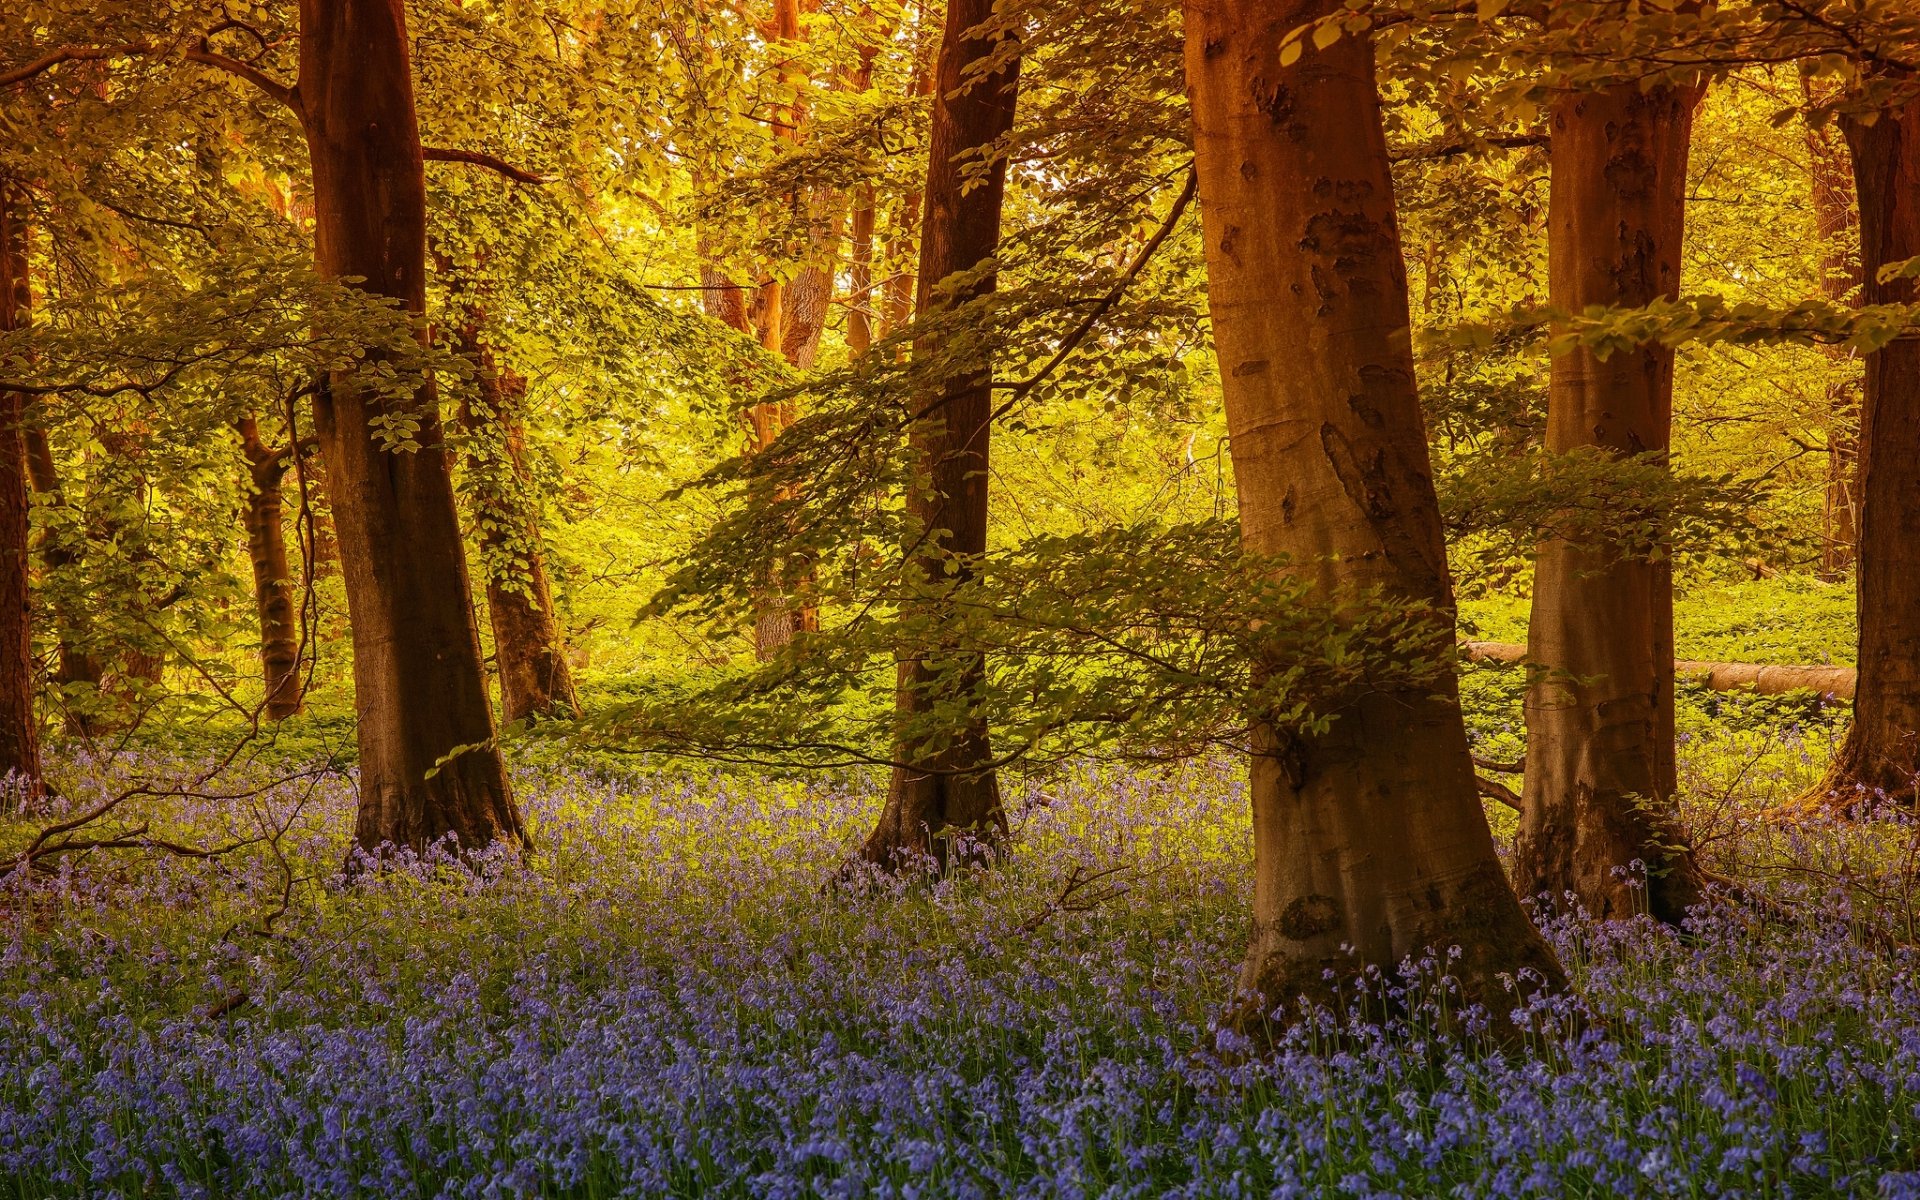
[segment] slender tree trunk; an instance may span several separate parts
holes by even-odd
[[[1670,817],[1676,789],[1671,559],[1648,560],[1596,533],[1591,542],[1546,541],[1538,549],[1529,642],[1536,661],[1526,703],[1528,757],[1515,869],[1522,894],[1572,895],[1596,916],[1623,917],[1643,908],[1675,924],[1700,897],[1700,876]],[[1689,136],[1701,89],[1621,85],[1599,92],[1560,95],[1552,105],[1549,290],[1552,305],[1575,313],[1590,305],[1635,307],[1678,295]],[[1594,446],[1616,455],[1665,454],[1670,444],[1673,352],[1650,344],[1601,359],[1584,348],[1561,354],[1551,364],[1546,447],[1556,454]],[[1645,890],[1626,873],[1634,861],[1647,868]]]
[[[1284,555],[1323,601],[1338,603],[1372,589],[1436,611],[1428,652],[1437,666],[1453,654],[1452,591],[1411,359],[1407,287],[1369,39],[1350,36],[1283,66],[1279,46],[1290,29],[1340,8],[1338,0],[1186,0],[1185,53],[1208,270],[1209,303],[1228,419],[1243,543],[1254,556]],[[1249,1014],[1302,997],[1331,1000],[1327,973],[1344,979],[1365,965],[1389,967],[1430,947],[1461,949],[1449,967],[1469,1001],[1506,1006],[1500,976],[1525,970],[1558,985],[1562,972],[1507,885],[1481,805],[1452,673],[1445,671],[1435,686],[1358,691],[1339,704],[1324,735],[1296,736],[1252,712],[1251,796],[1255,847],[1254,931],[1240,978],[1244,992],[1264,998]],[[1260,675],[1287,664],[1255,663]]]
[[[924,192],[915,188],[904,196],[898,209],[890,218],[890,227],[886,245],[885,264],[894,272],[886,281],[882,289],[883,302],[879,312],[879,335],[885,337],[907,326],[914,317],[914,305],[918,290],[918,273],[912,268],[914,231],[921,225]],[[933,73],[917,67],[912,82],[914,96],[931,95],[934,81]]]
[[[53,607],[58,657],[53,680],[64,696],[64,724],[69,737],[84,738],[95,733],[95,715],[103,673],[100,662],[82,640],[87,617],[57,595]],[[59,506],[66,502],[47,433],[28,414],[22,428],[30,483],[43,504]],[[48,576],[78,566],[81,555],[70,543],[46,528],[38,540],[42,567]]]
[[[301,674],[300,635],[292,574],[289,564],[284,519],[284,477],[296,447],[268,448],[260,438],[256,419],[247,416],[236,424],[249,467],[250,486],[245,518],[260,633],[260,647],[266,716],[275,722],[297,714],[303,709],[304,683]]]
[[[39,680],[32,649],[30,590],[30,485],[24,433],[27,399],[20,392],[0,391],[0,775],[12,777],[13,783],[0,791],[0,811],[8,810],[39,793],[41,773],[39,731],[33,707]],[[26,329],[31,325],[31,291],[28,270],[29,241],[25,206],[6,179],[0,177],[0,334]]]
[[[1810,190],[1820,254],[1821,288],[1825,297],[1834,303],[1859,305],[1862,282],[1858,249],[1858,214],[1850,161],[1843,133],[1832,122],[1817,128],[1809,125],[1806,130],[1811,170]],[[1826,389],[1828,458],[1823,505],[1823,533],[1819,577],[1829,581],[1845,580],[1852,570],[1859,527],[1855,483],[1861,396],[1859,381],[1845,369],[1855,353],[1846,347],[1828,346],[1822,349],[1834,363],[1835,378]]]
[[[377,430],[390,405],[343,372],[315,402],[316,427],[326,467],[352,626],[361,775],[356,842],[371,852],[389,843],[417,850],[452,834],[462,849],[478,849],[500,838],[524,843],[526,835],[497,749],[434,382],[425,380],[411,402],[418,448],[400,452],[383,445]],[[318,267],[325,276],[360,276],[366,287],[423,315],[426,271],[425,190],[402,0],[301,0],[300,76],[296,93],[313,164]]]
[[[1017,100],[1018,60],[977,79],[968,67],[991,56],[995,43],[972,32],[994,15],[993,0],[954,0],[948,5],[931,129],[919,274],[919,311],[930,311],[936,286],[950,275],[973,270],[998,251],[1006,161],[999,159],[985,178],[967,185],[962,157],[994,143],[1012,128]],[[911,451],[927,475],[908,494],[908,511],[922,531],[948,531],[944,537],[927,537],[907,566],[934,594],[971,576],[987,545],[991,365],[986,362],[911,401],[925,416],[910,431]],[[956,831],[989,848],[1003,842],[1008,831],[984,720],[966,718],[935,738],[898,736],[887,805],[860,854],[871,862],[891,867],[927,853],[945,867]],[[985,673],[982,656],[953,647],[920,646],[904,649],[899,663],[896,703],[903,729],[922,714],[975,693]],[[950,301],[957,306],[991,291],[996,283],[989,275]],[[927,614],[937,623],[943,602],[929,597]],[[923,338],[915,353],[933,355],[942,348]]]
[[[1825,791],[1846,804],[1881,793],[1920,805],[1920,540],[1914,534],[1920,499],[1920,342],[1908,336],[1893,341],[1866,358],[1858,478],[1860,525],[1857,557],[1859,640],[1857,684],[1853,726],[1829,773]],[[1913,304],[1920,298],[1912,279],[1878,280],[1882,267],[1920,256],[1920,100],[1912,100],[1867,124],[1853,118],[1844,121],[1859,197],[1864,301],[1868,304]]]
[[[874,299],[873,262],[875,219],[875,193],[872,184],[862,184],[856,194],[850,223],[849,282],[850,287],[847,332],[849,354],[856,358],[869,350],[874,340]]]
[[[578,718],[582,712],[555,612],[543,549],[531,502],[532,476],[527,464],[523,418],[526,384],[524,378],[501,369],[481,334],[486,316],[479,308],[471,308],[460,332],[460,351],[476,365],[472,402],[463,394],[459,417],[470,440],[466,476],[477,528],[505,720],[510,724],[533,717]]]

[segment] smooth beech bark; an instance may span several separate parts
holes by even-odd
[[[995,41],[977,31],[994,13],[993,0],[952,0],[947,11],[932,114],[919,265],[918,311],[928,314],[936,303],[961,306],[995,288],[991,273],[935,300],[940,283],[955,273],[972,271],[998,253],[1006,160],[999,156],[984,177],[967,180],[969,161],[1011,131],[1018,95],[1018,59],[982,76],[969,68],[993,55]],[[907,569],[929,588],[918,616],[937,627],[944,604],[938,593],[971,575],[987,544],[991,366],[983,363],[910,399],[921,416],[910,429],[910,451],[924,473],[907,496],[908,511],[927,536],[912,552]],[[985,721],[968,716],[935,736],[896,736],[894,769],[884,810],[860,855],[887,868],[930,856],[943,870],[952,860],[956,836],[985,851],[1004,842],[1007,827]],[[976,653],[938,644],[901,648],[895,704],[903,725],[938,706],[945,707],[976,692],[984,675],[984,660]],[[936,355],[941,347],[922,337],[915,354]]]
[[[260,437],[256,418],[244,417],[236,425],[248,465],[250,486],[245,513],[245,525],[254,582],[266,716],[276,721],[298,714],[304,706],[304,682],[301,672],[301,640],[284,524],[284,480],[297,447],[268,447]]]
[[[1835,303],[1857,306],[1861,301],[1862,280],[1858,250],[1858,209],[1845,136],[1834,122],[1818,127],[1808,126],[1806,133],[1810,163],[1810,191],[1819,252],[1820,284],[1824,297]],[[1828,462],[1823,500],[1823,537],[1818,577],[1839,582],[1851,574],[1858,535],[1858,504],[1855,491],[1861,394],[1859,380],[1841,369],[1855,356],[1850,348],[1829,345],[1822,350],[1834,362],[1837,375],[1826,389]]]
[[[508,724],[536,717],[574,719],[582,713],[558,623],[536,517],[528,500],[533,483],[527,460],[524,426],[526,379],[501,367],[481,336],[485,313],[475,306],[460,331],[460,351],[475,364],[472,401],[463,393],[459,416],[471,442],[465,477],[477,527],[504,719]]]
[[[41,773],[39,730],[33,707],[39,681],[32,649],[30,589],[30,527],[31,495],[24,428],[28,400],[22,393],[0,390],[0,776],[12,776],[15,783],[0,792],[0,812],[39,792]],[[0,334],[22,330],[31,325],[31,291],[28,272],[28,233],[26,208],[7,181],[0,178]]]
[[[1902,336],[1866,358],[1858,473],[1860,524],[1857,559],[1859,639],[1857,685],[1852,729],[1830,770],[1825,789],[1829,797],[1849,805],[1882,793],[1912,807],[1920,804],[1920,538],[1914,534],[1920,500],[1920,341]],[[1866,304],[1913,304],[1920,296],[1912,278],[1879,281],[1881,268],[1920,256],[1920,100],[1912,100],[1880,114],[1872,124],[1845,117],[1843,126],[1852,155],[1860,212],[1862,271]]]
[[[1339,8],[1339,1],[1186,0],[1185,54],[1208,271],[1208,297],[1227,413],[1243,544],[1252,555],[1289,557],[1285,570],[1335,604],[1373,589],[1436,613],[1428,649],[1437,665],[1453,655],[1452,590],[1411,358],[1407,285],[1369,40],[1350,36],[1283,66],[1279,47],[1287,32]],[[1344,980],[1366,965],[1390,967],[1431,947],[1461,952],[1449,965],[1468,1001],[1509,1004],[1500,976],[1520,972],[1558,986],[1563,974],[1507,884],[1481,804],[1452,674],[1433,686],[1359,691],[1344,699],[1321,736],[1295,736],[1251,712],[1255,889],[1252,938],[1241,976],[1247,1020],[1301,996],[1330,1001],[1327,973]]]
[[[1538,547],[1529,640],[1535,662],[1525,705],[1528,745],[1521,827],[1515,850],[1516,883],[1523,895],[1573,896],[1597,917],[1624,917],[1642,909],[1676,924],[1700,895],[1700,873],[1675,831],[1670,809],[1676,793],[1671,560],[1636,555],[1597,530],[1588,541],[1547,540]],[[1549,224],[1549,297],[1555,308],[1576,313],[1591,305],[1635,307],[1678,295],[1689,137],[1702,88],[1616,86],[1602,91],[1561,94],[1552,104]],[[1546,446],[1554,454],[1595,446],[1617,456],[1667,453],[1671,435],[1673,351],[1649,344],[1602,359],[1583,347],[1555,356],[1551,363]],[[1645,886],[1629,872],[1634,862],[1645,864]]]
[[[497,749],[458,518],[433,382],[427,379],[410,403],[418,448],[400,451],[384,444],[376,431],[388,404],[342,373],[315,400],[316,425],[327,476],[353,635],[360,769],[357,843],[370,852],[389,844],[418,850],[451,834],[466,851],[503,839],[525,843],[525,832]],[[301,0],[300,72],[295,97],[310,151],[315,195],[317,263],[323,275],[364,278],[362,286],[423,315],[426,272],[425,190],[402,0]]]

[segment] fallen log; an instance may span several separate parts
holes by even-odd
[[[1674,665],[1677,679],[1702,682],[1712,691],[1748,690],[1763,695],[1778,695],[1802,690],[1813,691],[1829,699],[1852,701],[1855,692],[1856,670],[1852,667],[1833,665],[1783,665],[1677,660]],[[1528,647],[1520,643],[1470,641],[1461,643],[1462,653],[1469,662],[1488,664],[1516,664],[1527,660]]]

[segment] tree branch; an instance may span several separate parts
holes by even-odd
[[[1550,146],[1550,135],[1546,133],[1535,133],[1466,139],[1444,139],[1408,148],[1390,156],[1392,162],[1433,161],[1447,159],[1489,148],[1518,149]]]
[[[183,57],[190,61],[215,68],[252,84],[264,93],[286,107],[298,113],[299,103],[295,87],[284,84],[248,63],[212,51],[203,38],[201,44],[183,51]]]
[[[1197,168],[1190,166],[1182,188],[1164,221],[1110,290],[1060,344],[1051,358],[1031,376],[1007,386],[1010,396],[990,414],[983,428],[997,422],[1059,367],[1125,292],[1174,229],[1197,193]],[[923,419],[928,413],[922,412],[915,419]]]
[[[145,55],[151,52],[152,47],[144,42],[108,46],[66,46],[0,75],[0,89],[8,88],[28,80],[62,63],[73,61],[96,61],[109,58]]]
[[[161,49],[148,41],[107,46],[66,46],[0,76],[0,89],[11,87],[30,79],[62,63],[72,61],[95,61],[120,57],[145,57],[154,55]],[[203,36],[198,44],[181,51],[181,57],[189,61],[214,68],[249,82],[286,107],[299,111],[295,87],[282,83],[250,64],[213,51]]]
[[[522,169],[494,156],[475,151],[435,147],[423,147],[423,158],[427,161],[461,163],[483,167],[516,182],[538,185],[551,182],[551,178]]]

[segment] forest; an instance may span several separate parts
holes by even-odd
[[[1920,1197],[1920,1],[1906,0],[14,0],[0,7],[0,1197]]]

